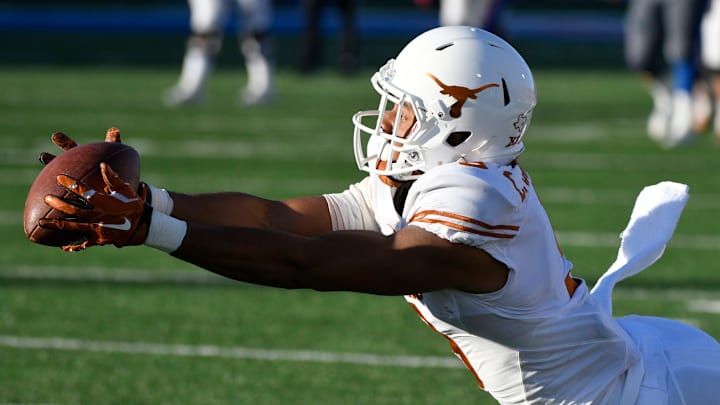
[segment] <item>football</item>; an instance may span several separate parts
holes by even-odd
[[[35,179],[28,193],[24,209],[24,231],[29,240],[36,243],[52,246],[60,246],[67,245],[82,239],[81,235],[70,232],[39,228],[38,221],[42,218],[60,219],[68,216],[48,205],[44,201],[45,196],[49,194],[73,200],[78,200],[75,196],[57,183],[56,177],[62,173],[77,179],[98,190],[104,190],[105,186],[99,167],[101,162],[105,162],[126,182],[130,184],[133,189],[137,189],[140,181],[140,160],[139,155],[135,149],[125,144],[114,142],[98,142],[79,145],[60,154],[49,162],[41,171]]]

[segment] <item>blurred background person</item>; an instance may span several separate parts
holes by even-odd
[[[694,139],[692,90],[698,71],[697,59],[698,53],[698,33],[699,21],[704,5],[704,0],[629,0],[625,25],[625,59],[629,68],[640,73],[653,101],[653,107],[647,122],[647,130],[649,137],[666,147],[673,147],[690,142]]]
[[[238,45],[244,58],[247,74],[247,83],[238,100],[241,105],[252,105],[270,103],[274,96],[274,62],[270,31],[272,20],[272,0],[189,0],[191,34],[187,41],[186,49],[178,82],[164,96],[165,104],[171,106],[199,104],[204,100],[207,82],[217,56],[221,49],[225,28],[231,15],[237,16],[239,21]]]
[[[441,26],[460,25],[465,25],[483,28],[499,36],[503,36],[501,20],[501,13],[505,5],[509,1],[503,0],[439,0],[439,23]],[[423,8],[430,8],[433,4],[434,0],[415,0],[416,5]]]
[[[720,0],[710,0],[709,6],[703,16],[701,24],[701,60],[710,86],[713,104],[713,113],[712,111],[713,123],[712,128],[716,141],[720,141]]]
[[[503,35],[501,21],[501,12],[507,1],[503,0],[440,0],[439,9],[439,19],[440,25],[446,26],[451,25],[468,25],[483,28],[500,36]]]
[[[340,45],[338,63],[338,69],[345,74],[353,74],[358,67],[359,44],[357,22],[357,0],[301,0],[302,10],[305,24],[302,35],[302,42],[298,66],[298,70],[302,73],[307,74],[315,72],[323,63],[325,45],[321,29],[321,20],[322,14],[329,5],[334,5],[339,11],[341,26]]]

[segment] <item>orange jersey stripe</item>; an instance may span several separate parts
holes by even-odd
[[[420,219],[413,221],[415,222],[434,223],[438,223],[446,226],[452,228],[462,231],[479,235],[498,238],[503,239],[512,239],[516,235],[505,234],[492,232],[480,231],[473,228],[463,226],[452,222],[439,220],[425,219]]]
[[[481,221],[468,217],[456,214],[434,210],[426,210],[417,213],[411,218],[410,222],[416,219],[423,218],[432,215],[442,216],[454,219],[471,223],[490,230],[505,230],[518,231],[520,227],[512,225],[491,225]]]
[[[475,377],[480,388],[483,389],[485,388],[484,383],[478,375],[467,357],[462,351],[455,341],[435,328],[422,314],[415,304],[408,302],[408,303],[427,326],[435,332],[439,334],[445,338],[449,342],[451,349],[461,360],[466,367]]]
[[[418,213],[411,218],[409,222],[438,223],[459,230],[480,235],[499,238],[510,239],[516,236],[512,233],[505,233],[493,232],[496,230],[505,230],[515,232],[519,231],[519,227],[511,225],[491,225],[481,221],[472,218],[450,213],[433,210],[426,210]],[[446,218],[469,223],[488,230],[488,231],[479,230],[471,227],[437,218],[427,218],[430,216],[444,217]]]
[[[459,161],[458,164],[465,166],[473,167],[477,168],[486,169],[488,168],[486,164],[482,162],[475,162]]]

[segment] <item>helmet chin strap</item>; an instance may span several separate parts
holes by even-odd
[[[420,175],[424,174],[424,171],[416,170],[410,173],[411,178],[401,178],[399,179],[392,175],[385,175],[376,173],[379,179],[385,184],[392,187],[398,187],[408,182],[412,182]],[[385,160],[377,160],[375,165],[375,169],[379,171],[383,171],[387,170],[388,162]],[[400,176],[407,176],[405,173]]]
[[[378,175],[379,180],[390,187],[394,187],[396,188],[401,186],[403,182],[397,180],[389,176],[385,175]],[[378,160],[376,164],[376,170],[386,170],[387,166],[387,161],[383,160]]]
[[[401,186],[403,183],[395,180],[388,176],[383,175],[379,175],[378,177],[382,183],[393,188],[397,188]]]

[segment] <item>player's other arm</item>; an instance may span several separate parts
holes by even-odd
[[[330,232],[314,237],[308,237],[264,229],[239,227],[223,227],[188,223],[187,233],[180,247],[170,254],[176,257],[211,271],[239,281],[284,288],[307,288],[324,291],[353,291],[385,295],[410,294],[447,288],[452,288],[475,293],[496,291],[506,284],[508,269],[481,249],[449,242],[417,227],[410,226],[391,236],[385,236],[375,231],[350,231]]]

